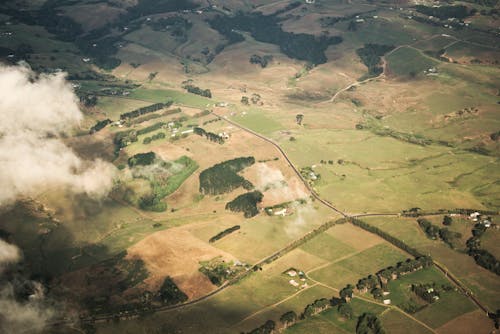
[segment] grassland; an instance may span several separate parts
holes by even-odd
[[[120,78],[108,81],[77,80],[82,92],[100,92],[105,85],[129,86],[127,96],[99,96],[97,107],[85,109],[84,130],[101,118],[117,119],[121,113],[152,103],[172,101],[184,111],[133,127],[137,128],[181,116],[189,117],[180,131],[216,118],[212,115],[195,119],[193,115],[207,108],[278,142],[298,168],[311,167],[321,178],[311,183],[315,191],[347,214],[396,212],[416,206],[428,210],[461,207],[496,210],[500,209],[500,186],[496,178],[500,144],[488,137],[500,128],[498,113],[499,74],[495,36],[464,28],[460,32],[407,19],[410,10],[403,4],[401,9],[339,1],[317,1],[317,5],[304,5],[289,18],[283,15],[283,30],[343,37],[343,42],[326,50],[329,62],[307,70],[305,63],[285,57],[276,45],[258,42],[246,35],[245,41],[231,46],[205,22],[215,13],[177,13],[193,23],[186,42],[175,40],[169,32],[154,32],[145,24],[127,35],[117,54],[123,63],[110,73],[85,64],[73,43],[58,41],[41,27],[21,24],[0,25],[0,32],[13,31],[13,37],[0,36],[0,46],[16,49],[22,41],[34,47],[30,62],[37,69],[63,68],[73,74],[90,70]],[[88,268],[126,250],[144,260],[151,274],[136,289],[153,291],[167,274],[193,299],[215,289],[198,271],[199,261],[210,255],[254,264],[326,221],[340,217],[316,201],[298,205],[285,217],[258,215],[250,220],[224,210],[225,203],[241,194],[240,189],[221,196],[199,195],[198,173],[192,168],[172,176],[166,190],[170,210],[160,213],[143,212],[122,202],[116,193],[102,203],[51,188],[37,199],[51,207],[56,221],[19,208],[0,216],[0,227],[12,233],[35,271],[51,276],[65,274],[79,276],[84,291],[84,273]],[[409,257],[382,239],[348,224],[335,226],[221,292],[196,304],[136,319],[97,324],[99,333],[142,333],[201,332],[230,333],[248,331],[290,310],[300,313],[314,299],[337,297],[339,288]],[[308,197],[305,188],[276,148],[222,120],[203,125],[209,131],[230,133],[223,146],[192,136],[143,144],[144,135],[123,150],[115,165],[119,165],[130,155],[151,150],[167,162],[186,156],[197,162],[200,170],[237,156],[252,155],[268,167],[265,173],[257,168],[244,173],[246,178],[258,187],[266,177],[286,180],[288,187],[263,191],[265,205]],[[379,217],[365,220],[440,262],[492,310],[498,309],[498,277],[477,266],[462,250],[472,223],[457,217],[450,229],[463,234],[454,251],[442,242],[427,239],[413,218]],[[288,333],[354,333],[358,315],[368,311],[378,314],[388,332],[430,333],[425,327],[395,309],[357,298],[351,301],[356,316],[350,320],[342,319],[334,308],[287,329]],[[463,296],[454,291],[413,315],[441,333],[491,329],[491,323]],[[355,51],[366,43],[393,45],[398,49],[386,57],[386,75],[334,95],[367,72]],[[414,298],[407,285],[421,281],[448,282],[439,272],[430,268],[389,283],[393,305],[403,305]],[[60,12],[84,23],[87,31],[104,23],[101,15],[121,13],[105,5],[69,3]],[[349,29],[351,19],[322,28],[319,19],[326,16],[362,14],[364,21]],[[214,93],[214,100],[187,93],[181,89],[182,82],[189,79]],[[291,285],[285,271],[292,267],[307,273],[307,288],[300,289]],[[492,253],[498,255],[498,232],[488,229],[481,244]],[[242,229],[210,245],[207,241],[218,232],[238,224]],[[262,0],[251,2],[268,14],[291,1],[272,3]],[[261,68],[247,61],[254,54],[274,56],[267,68]],[[443,50],[459,64],[442,62],[423,52]],[[261,94],[263,105],[243,106],[239,99],[254,94]],[[136,179],[129,184],[138,194],[150,190],[149,181]],[[251,9],[247,1],[230,0],[223,3],[231,9]],[[118,128],[109,127],[92,137],[109,141]],[[429,67],[437,67],[436,75],[422,75]],[[296,124],[295,115],[304,114],[303,126]],[[219,100],[230,103],[227,108],[214,106]],[[209,62],[203,48],[217,56]],[[427,217],[439,225],[443,216]],[[467,107],[478,111],[463,113]],[[412,142],[415,137],[426,144]]]
[[[418,226],[415,219],[407,218],[365,218],[367,222],[395,236],[425,254],[430,254],[437,261],[442,264],[462,282],[486,305],[491,309],[498,309],[498,300],[497,296],[498,282],[496,275],[478,266],[470,257],[463,253],[452,249],[442,242],[428,239]]]
[[[438,63],[437,61],[425,56],[419,51],[413,48],[408,47],[404,47],[396,50],[386,57],[388,64],[389,71],[394,74],[398,76],[405,77],[414,77],[423,73],[423,71],[427,70],[437,65]]]

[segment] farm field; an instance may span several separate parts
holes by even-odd
[[[498,307],[498,299],[495,291],[498,286],[498,281],[496,275],[477,265],[472,259],[462,252],[452,249],[441,241],[436,241],[428,239],[419,227],[414,218],[406,218],[378,217],[376,218],[363,218],[366,222],[387,232],[401,240],[425,254],[429,254],[438,262],[442,264],[459,279],[464,282],[466,286],[479,296],[484,303],[492,308]]]
[[[13,305],[0,311],[1,333],[132,333],[304,333],[494,333],[500,307],[499,255],[500,69],[499,63],[498,6],[494,1],[450,1],[438,5],[425,1],[184,0],[71,1],[15,0],[0,3],[0,104],[0,305]]]

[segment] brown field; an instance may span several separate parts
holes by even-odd
[[[171,276],[181,290],[185,292],[190,299],[199,297],[207,293],[214,288],[214,287],[205,275],[198,271],[200,261],[207,261],[216,257],[220,256],[227,261],[234,260],[233,256],[225,252],[215,248],[195,237],[184,227],[180,227],[158,232],[147,237],[142,240],[128,249],[128,258],[133,259],[138,258],[143,260],[150,274],[145,281],[149,289],[157,290],[166,276]]]
[[[384,242],[384,240],[378,236],[374,234],[365,231],[355,226],[348,224],[340,224],[342,225],[337,225],[325,232],[331,235],[337,239],[359,251],[367,249]]]
[[[120,15],[126,12],[123,8],[112,7],[106,4],[102,3],[96,3],[94,4],[80,5],[78,6],[62,7],[61,8],[67,16],[71,18],[83,26],[86,31],[97,29],[105,25],[110,22],[113,22]]]
[[[494,332],[493,321],[484,315],[483,311],[477,310],[458,317],[445,324],[437,329],[438,334],[458,334],[481,333],[490,333]]]

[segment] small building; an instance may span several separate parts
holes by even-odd
[[[187,129],[189,130],[182,131],[181,134],[187,134],[195,132],[194,131],[194,129]]]
[[[289,281],[290,284],[295,287],[298,287],[300,284],[296,282],[296,281],[292,279],[292,280]]]
[[[286,273],[291,277],[295,277],[297,274],[298,273],[294,270],[290,270]]]
[[[279,216],[285,216],[287,212],[287,208],[283,208],[283,209],[274,212],[274,215]]]
[[[384,305],[390,305],[391,304],[391,300],[389,299],[384,299],[383,302]]]

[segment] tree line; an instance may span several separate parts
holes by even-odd
[[[112,122],[110,119],[107,119],[99,121],[93,126],[92,126],[89,132],[89,134],[92,134],[101,130],[109,124],[113,123]]]
[[[198,127],[195,127],[193,130],[194,133],[200,136],[204,136],[210,141],[222,144],[225,142],[224,138],[223,138],[217,134],[216,134],[212,132],[208,132],[202,128]]]
[[[240,225],[235,225],[220,232],[214,236],[209,239],[209,243],[212,243],[218,240],[219,240],[225,236],[230,234],[240,229]]]
[[[170,106],[173,104],[173,101],[169,101],[165,103],[158,103],[139,108],[129,112],[121,114],[119,118],[123,120],[133,118],[149,113],[157,111]]]
[[[467,240],[466,244],[467,250],[467,254],[473,257],[476,263],[482,267],[500,276],[500,261],[492,254],[486,250],[481,248],[481,243],[480,239],[483,235],[487,229],[483,224],[477,223],[472,230],[472,237]]]
[[[376,234],[397,247],[405,251],[415,257],[418,258],[424,255],[414,248],[411,247],[402,241],[397,238],[392,236],[376,227],[369,224],[361,220],[354,218],[350,218],[349,220],[352,224],[370,232]]]
[[[190,93],[198,95],[209,98],[212,98],[212,94],[210,90],[211,89],[203,89],[199,87],[195,86],[191,84],[188,84],[183,87],[183,88],[187,90]]]

